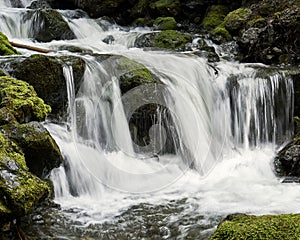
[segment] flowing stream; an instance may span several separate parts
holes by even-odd
[[[272,162],[276,152],[292,136],[293,124],[293,82],[282,72],[266,73],[267,66],[259,64],[242,64],[223,60],[213,64],[190,53],[178,53],[163,51],[146,51],[134,47],[135,38],[151,29],[128,29],[84,17],[76,19],[68,18],[68,11],[60,11],[75,34],[77,39],[44,43],[33,43],[31,37],[35,13],[26,18],[31,10],[23,8],[13,8],[9,1],[0,2],[0,30],[13,40],[56,50],[61,46],[78,46],[100,54],[106,53],[124,56],[143,64],[160,79],[160,84],[142,85],[122,95],[120,90],[118,77],[128,70],[116,71],[108,59],[100,62],[96,57],[88,54],[77,55],[87,63],[80,91],[75,95],[72,67],[67,65],[63,69],[68,88],[68,120],[59,124],[46,121],[45,125],[60,147],[65,160],[64,165],[52,171],[51,176],[55,191],[55,200],[62,208],[57,212],[61,219],[51,226],[39,226],[40,229],[49,228],[52,236],[58,239],[81,239],[88,237],[98,239],[208,239],[221,219],[228,214],[239,212],[254,214],[281,213],[296,213],[300,206],[300,187],[295,184],[283,184],[274,174]],[[151,140],[147,147],[141,148],[132,140],[129,124],[131,113],[146,103],[158,103],[168,110],[172,118],[169,130],[158,120],[148,132]],[[165,153],[161,150],[168,139],[164,136],[171,128],[176,150],[172,153]],[[112,35],[114,40],[110,45],[100,40]],[[51,55],[77,54],[66,51],[59,51]],[[18,49],[26,56],[34,52]],[[39,230],[40,236],[46,236],[47,230]],[[31,1],[22,1],[23,6],[28,6]],[[138,95],[139,91],[143,91],[145,95]]]

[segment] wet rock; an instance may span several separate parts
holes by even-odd
[[[31,2],[30,6],[27,7],[30,9],[37,9],[44,8],[42,9],[47,8],[51,8],[50,4],[45,0],[39,0]]]
[[[80,58],[72,56],[65,56],[57,58],[50,56],[40,55],[36,54],[24,59],[24,58],[15,60],[9,63],[8,73],[16,78],[24,80],[33,86],[39,96],[44,99],[45,103],[50,105],[52,109],[51,116],[56,117],[61,114],[66,110],[67,102],[67,96],[66,81],[63,72],[64,65],[72,66],[75,86],[75,91],[77,92],[82,81],[85,68],[85,62]]]
[[[12,142],[1,133],[0,134],[0,189],[1,193],[0,200],[0,225],[8,221],[26,214],[34,207],[37,202],[48,194],[49,189],[45,182],[28,172],[28,169],[26,165],[24,156],[21,150]]]
[[[11,55],[13,55],[18,54],[17,50],[11,45],[7,37],[7,36],[0,32],[0,56]]]
[[[22,150],[25,156],[26,164],[28,167],[30,172],[41,178],[45,178],[50,172],[54,168],[59,167],[63,160],[60,150],[56,143],[49,133],[41,123],[35,122],[31,122],[27,124],[9,124],[1,127],[4,134],[18,144]]]
[[[160,82],[159,78],[143,65],[135,61],[125,57],[120,57],[117,61],[117,68],[120,72],[120,77],[119,77],[121,93],[125,93],[130,90],[134,88],[143,84],[156,83]]]
[[[32,13],[35,15],[33,16],[35,20],[32,27],[33,30],[32,37],[38,41],[43,42],[49,42],[53,40],[59,40],[74,39],[75,37],[74,33],[72,31],[69,27],[68,23],[65,21],[60,13],[53,9],[39,9]]]
[[[113,36],[111,35],[109,35],[102,40],[102,41],[107,44],[112,44],[115,40]]]
[[[274,161],[276,173],[280,176],[295,176],[300,177],[300,143],[299,145],[294,142],[293,142],[289,144],[282,150],[280,152]]]
[[[135,42],[135,46],[138,47],[142,48],[147,47],[162,48],[174,50],[184,50],[187,43],[189,43],[192,41],[192,37],[188,34],[173,30],[165,30],[167,31],[157,32],[153,32],[144,34],[138,37]]]

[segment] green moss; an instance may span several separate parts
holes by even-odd
[[[163,30],[176,30],[177,28],[177,23],[173,17],[159,17],[154,20],[153,25],[156,29]]]
[[[225,17],[224,22],[225,25],[224,25],[229,32],[235,32],[239,30],[246,25],[246,24],[251,13],[251,10],[246,8],[240,8],[231,12]]]
[[[49,192],[49,189],[45,182],[28,172],[28,169],[26,165],[24,155],[20,150],[17,145],[12,142],[1,133],[0,134],[0,192],[1,190],[0,202],[2,206],[2,212],[0,209],[0,217],[10,217],[6,215],[11,213],[14,217],[23,215],[29,212],[29,211],[36,203],[40,198]]]
[[[300,214],[292,214],[272,215],[256,216],[242,214],[234,215],[229,217],[219,225],[216,231],[213,235],[211,240],[237,239],[236,240],[250,239],[254,240],[263,239],[282,240],[283,239],[288,240],[295,239],[299,239],[300,233]]]
[[[13,55],[18,54],[17,50],[14,48],[13,47],[10,43],[8,39],[4,34],[0,32],[0,54],[1,56],[8,55]]]
[[[213,29],[219,25],[223,22],[225,17],[228,12],[228,10],[225,6],[221,5],[212,5],[206,15],[201,24],[202,27],[209,30]]]
[[[259,16],[251,20],[247,23],[247,28],[253,27],[257,27],[259,28],[263,27],[266,23],[266,21],[263,17]]]
[[[38,97],[32,86],[27,83],[23,81],[19,80],[6,76],[0,76],[0,95],[2,99],[1,107],[6,107],[11,110],[16,118],[19,122],[25,122],[33,120],[43,121],[51,110],[50,106],[46,105],[43,100]]]
[[[179,32],[174,30],[165,30],[167,31],[163,31],[156,34],[154,40],[154,47],[170,49],[176,50],[177,49],[183,49],[185,46],[185,44],[192,41],[192,37],[188,34]]]
[[[122,56],[118,61],[119,66],[121,71],[120,80],[120,84],[121,92],[124,93],[137,86],[148,83],[155,83],[159,81],[159,79],[148,69],[143,65],[135,61],[128,58]]]
[[[213,38],[217,39],[215,38],[221,38],[227,40],[225,41],[229,41],[233,38],[232,37],[228,31],[227,31],[225,27],[221,26],[219,26],[215,28],[212,33],[213,37]]]

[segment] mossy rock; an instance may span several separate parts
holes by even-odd
[[[10,63],[9,74],[17,78],[25,81],[32,85],[39,96],[52,108],[51,117],[56,117],[66,111],[67,101],[67,91],[66,82],[63,71],[63,67],[66,65],[72,66],[75,87],[75,91],[77,92],[83,79],[85,68],[85,62],[81,58],[73,56],[54,57],[45,55],[35,54],[27,58],[14,61]]]
[[[214,5],[210,7],[206,15],[201,24],[202,27],[208,30],[211,30],[215,28],[221,24],[224,20],[224,19],[228,12],[228,8],[222,5]]]
[[[37,177],[30,173],[28,171],[25,161],[24,155],[18,147],[1,133],[0,134],[0,193],[1,191],[0,200],[0,224],[26,214],[32,209],[39,200],[48,195],[49,191],[47,184]]]
[[[41,123],[35,122],[31,122],[27,124],[8,124],[1,127],[4,134],[12,140],[16,142],[21,148],[25,156],[26,164],[28,167],[30,172],[41,178],[45,178],[50,172],[54,168],[59,167],[63,160],[60,150],[58,146],[45,127]]]
[[[11,45],[6,35],[4,35],[1,31],[0,33],[0,56],[11,55],[13,55],[18,54],[17,50]]]
[[[34,12],[35,16],[34,15],[35,19],[33,27],[34,31],[33,30],[33,35],[32,37],[41,42],[49,42],[53,40],[65,40],[74,39],[75,35],[70,28],[67,22],[65,21],[60,13],[53,9],[39,9]]]
[[[136,47],[148,47],[163,48],[173,50],[184,50],[186,44],[191,42],[192,38],[189,34],[180,32],[175,30],[164,30],[166,31],[147,33],[142,35],[137,38],[135,44]]]
[[[174,17],[159,17],[155,19],[153,23],[154,28],[158,30],[176,30],[177,28],[177,23]]]
[[[240,8],[231,12],[225,17],[224,21],[224,25],[227,30],[232,33],[236,33],[244,27],[247,23],[251,14],[251,10],[247,8]]]
[[[281,239],[290,240],[299,239],[300,233],[300,214],[292,214],[270,215],[257,216],[241,214],[237,214],[228,216],[223,222],[221,222],[216,231],[211,238],[211,240],[222,240],[226,239],[239,240],[249,239],[256,240],[262,239],[283,240]]]
[[[212,38],[214,41],[219,43],[223,42],[230,41],[232,38],[231,34],[227,31],[227,29],[221,25],[217,26],[212,32]]]
[[[9,109],[19,123],[22,123],[36,120],[37,121],[43,121],[51,110],[50,106],[44,103],[42,99],[38,97],[35,91],[32,86],[27,83],[23,81],[12,78],[8,76],[0,76],[0,92],[1,102],[0,106]]]
[[[164,16],[162,17],[171,16],[177,16],[180,12],[180,1],[178,0],[158,0],[160,1],[155,1],[149,4],[149,8],[158,16]]]
[[[159,82],[159,78],[155,75],[147,68],[144,65],[137,62],[126,57],[121,56],[117,61],[117,68],[120,72],[120,77],[119,77],[121,93],[125,93],[130,90],[140,85],[145,84],[153,83],[157,83]]]

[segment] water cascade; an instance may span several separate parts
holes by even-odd
[[[242,64],[224,61],[210,65],[206,59],[187,53],[178,53],[159,51],[145,51],[133,47],[136,37],[150,29],[132,29],[124,31],[121,27],[110,25],[106,29],[94,20],[83,17],[76,19],[69,18],[65,11],[61,11],[77,38],[72,40],[63,40],[37,44],[43,47],[56,50],[61,46],[80,46],[99,54],[108,53],[107,58],[99,60],[96,55],[78,54],[85,62],[86,68],[83,81],[78,92],[75,93],[72,66],[66,65],[63,70],[68,89],[68,107],[67,118],[58,124],[47,121],[45,125],[58,144],[65,159],[63,166],[53,170],[51,176],[55,191],[55,201],[62,206],[61,212],[71,219],[68,224],[87,229],[92,225],[115,221],[115,217],[140,204],[149,204],[154,206],[168,206],[175,201],[179,212],[169,216],[167,221],[171,224],[186,216],[204,216],[207,222],[198,223],[206,225],[212,216],[223,216],[229,213],[242,212],[261,214],[296,211],[299,207],[300,189],[295,186],[283,186],[275,176],[272,167],[272,160],[278,147],[291,138],[293,127],[293,82],[282,72],[267,73],[268,67],[260,64]],[[4,32],[7,36],[20,42],[33,43],[30,38],[35,14],[27,14],[33,10],[11,8],[8,0],[0,3],[0,31]],[[159,79],[159,83],[141,85],[123,94],[120,89],[119,77],[127,71],[114,68],[111,59],[117,55],[134,60],[144,65]],[[130,120],[134,111],[146,104],[157,104],[158,119],[154,120],[149,132],[149,140],[145,146],[139,146],[133,136],[135,129],[130,127]],[[167,141],[173,141],[174,152],[162,151]],[[99,40],[111,35],[115,38],[114,44],[106,44]],[[183,238],[192,224],[189,219],[186,228],[179,233]],[[58,50],[54,55],[76,54]],[[23,6],[27,6],[29,1],[23,1]],[[27,16],[26,21],[22,20],[23,16]],[[171,124],[162,124],[165,120]]]

